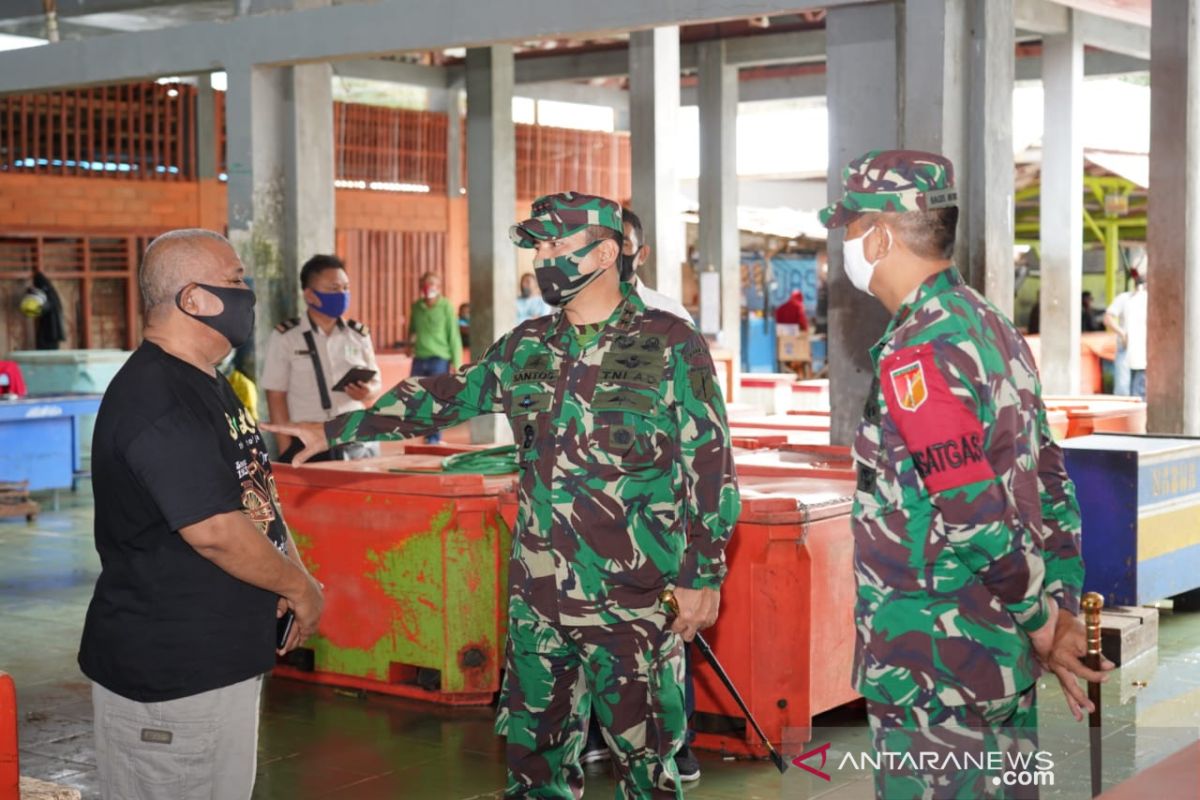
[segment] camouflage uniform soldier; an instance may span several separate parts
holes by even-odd
[[[852,450],[859,474],[852,521],[857,585],[855,683],[866,699],[877,751],[950,753],[1029,752],[1036,733],[1035,680],[1042,660],[1061,677],[1074,713],[1086,702],[1071,673],[1099,679],[1074,658],[1082,653],[1082,626],[1077,617],[1083,577],[1078,503],[1047,421],[1034,359],[1012,322],[965,283],[951,263],[958,212],[951,162],[938,155],[909,151],[873,151],[852,162],[844,172],[845,196],[820,214],[827,228],[847,227],[843,254],[847,275],[858,289],[876,295],[895,315],[871,354],[876,372]],[[993,782],[1001,773],[964,768],[876,770],[876,794],[889,798],[1007,796]]]
[[[674,758],[684,731],[683,642],[714,621],[726,567],[723,552],[740,509],[724,409],[706,342],[691,324],[671,314],[647,308],[631,285],[618,280],[622,227],[620,205],[603,198],[567,193],[537,199],[532,217],[511,230],[517,246],[537,249],[536,275],[545,299],[565,312],[526,321],[498,340],[479,361],[455,374],[402,382],[366,411],[349,413],[315,432],[283,428],[316,444],[304,456],[328,444],[416,437],[485,413],[504,413],[510,420],[520,461],[519,508],[509,569],[509,625],[507,670],[496,731],[508,737],[508,797],[573,797],[583,792],[583,773],[579,763],[588,715],[594,711],[616,760],[622,797],[682,797]],[[681,606],[679,618],[669,623],[657,599],[661,590],[673,585]]]

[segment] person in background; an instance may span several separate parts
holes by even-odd
[[[651,248],[645,240],[643,224],[639,216],[626,206],[622,211],[623,218],[624,238],[620,276],[622,281],[631,282],[639,296],[648,308],[653,308],[668,312],[690,323],[694,322],[692,316],[680,302],[645,285],[637,274],[637,270],[648,261]]]
[[[795,288],[787,300],[776,309],[775,314],[776,323],[782,325],[797,325],[801,331],[808,331],[808,321],[804,306],[803,292]]]
[[[463,348],[469,348],[470,311],[470,307],[469,303],[464,303],[459,306],[458,313],[458,321],[460,338]]]
[[[1091,291],[1083,291],[1081,298],[1081,332],[1094,332],[1101,331],[1105,328],[1097,318],[1097,311],[1094,306],[1094,299]]]
[[[1145,286],[1145,274],[1143,270],[1132,270],[1131,275],[1134,285],[1133,291],[1119,294],[1106,310],[1104,323],[1117,334],[1117,357],[1114,363],[1114,393],[1137,396],[1144,400],[1146,396],[1145,372],[1147,361],[1147,330],[1148,296]],[[1124,374],[1128,374],[1128,385],[1124,381]]]
[[[306,307],[304,315],[281,322],[270,335],[260,381],[265,392],[271,421],[276,423],[325,421],[343,413],[364,409],[366,401],[382,387],[369,330],[363,324],[344,317],[350,302],[350,282],[343,262],[334,255],[315,255],[304,264],[300,273],[300,282]],[[378,455],[377,445],[354,444],[348,447],[339,447],[322,454],[322,460],[353,460]],[[351,383],[339,391],[334,388],[349,371],[355,368],[374,370],[375,376],[366,382]],[[287,437],[277,437],[280,463],[291,463],[300,443]]]
[[[521,276],[519,290],[519,295],[516,302],[517,317],[516,324],[552,313],[553,309],[544,301],[538,291],[535,276],[531,273],[526,273]]]
[[[103,800],[206,798],[249,800],[255,780],[262,676],[273,668],[275,659],[315,633],[324,605],[321,588],[302,564],[282,514],[264,437],[227,382],[214,369],[232,349],[253,337],[255,295],[244,281],[244,267],[226,238],[205,230],[176,230],[158,237],[147,248],[138,278],[145,314],[144,340],[109,384],[97,416],[94,436],[95,542],[102,567],[86,617],[77,661],[91,682],[99,795]],[[276,620],[290,610],[295,617],[291,633],[280,648]]]
[[[1029,312],[1026,332],[1031,335],[1040,335],[1040,290],[1035,297],[1033,304]]]
[[[411,377],[434,377],[461,368],[463,346],[457,315],[449,300],[441,295],[441,280],[434,272],[427,272],[420,278],[419,297],[411,306],[409,327],[410,354],[413,358]],[[426,443],[435,444],[441,441],[440,431],[432,431],[425,438]]]
[[[828,261],[824,260],[819,264],[818,273],[818,288],[814,328],[816,335],[826,335],[828,326]]]
[[[217,370],[226,378],[234,392],[256,422],[260,419],[258,404],[258,386],[249,376],[253,371],[249,364],[253,361],[254,343],[252,338],[240,347],[233,349]]]

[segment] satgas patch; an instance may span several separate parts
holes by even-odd
[[[937,365],[931,345],[925,344],[901,350],[885,358],[881,364],[881,372],[889,377],[881,383],[890,417],[897,427],[915,467],[930,492],[937,492],[995,478],[995,474],[986,458],[984,428],[976,413],[951,391],[944,373]]]
[[[919,360],[890,370],[890,377],[893,391],[898,399],[899,407],[908,412],[916,412],[928,397],[922,362]]]

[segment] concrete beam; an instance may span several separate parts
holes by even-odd
[[[1088,77],[1094,77],[1148,72],[1150,67],[1149,61],[1109,52],[1091,51],[1084,53],[1084,74]],[[1028,56],[1016,59],[1015,70],[1015,81],[1042,81],[1042,56]]]
[[[829,113],[829,158],[828,189],[830,199],[843,196],[841,169],[852,159],[873,148],[893,148],[899,144],[898,69],[897,31],[902,29],[898,6],[886,4],[830,10],[827,16]],[[854,288],[847,277],[842,263],[843,230],[835,230],[829,237],[829,353],[831,405],[831,442],[836,445],[851,445],[874,372],[869,350],[885,330],[890,316],[878,300]]]
[[[569,82],[552,82],[518,85],[515,91],[516,95],[537,100],[548,100],[562,102],[579,103],[610,107],[619,112],[627,111],[629,106],[629,92],[624,89]]]
[[[578,80],[627,75],[629,71],[628,48],[621,47],[582,53],[526,56],[517,60],[516,79],[519,84],[564,80]],[[824,30],[775,33],[726,39],[727,64],[740,67],[787,63],[819,62],[824,60],[825,40]],[[699,63],[699,48],[703,43],[681,44],[680,51],[681,70],[694,73]]]
[[[1049,0],[1015,0],[1013,14],[1016,29],[1043,35],[1054,35],[1066,32],[1068,24],[1069,9]]]
[[[1060,35],[1068,32],[1068,19],[1073,19],[1075,28],[1084,45],[1147,60],[1150,56],[1150,29],[1146,26],[1119,20],[1097,14],[1072,9],[1050,0],[1014,0],[1014,19],[1016,29],[1045,36]]]
[[[668,26],[793,12],[812,8],[848,5],[859,0],[691,0],[674,3],[647,3],[643,0],[612,0],[596,4],[573,4],[553,14],[531,14],[526,0],[440,0],[437,14],[428,13],[427,0],[381,0],[368,4],[353,4],[242,17],[229,21],[198,23],[143,33],[113,35],[0,53],[0,93],[73,87],[215,71],[249,59],[258,64],[275,65],[344,60],[391,53],[542,39],[583,37]]]
[[[678,155],[673,138],[678,122],[679,100],[679,28],[672,26],[632,33],[630,37],[630,64],[632,179],[632,206],[642,219],[647,240],[652,246],[648,260],[641,268],[641,276],[648,286],[679,301],[682,288],[681,265],[684,258],[683,231],[678,204]]]
[[[1152,46],[1150,179],[1154,189],[1154,200],[1149,209],[1147,289],[1148,293],[1148,431],[1195,436],[1200,434],[1200,3],[1174,0],[1154,0],[1152,7],[1154,21]]]
[[[1078,33],[1084,45],[1140,59],[1149,60],[1151,53],[1151,28],[1083,12],[1077,19]]]
[[[355,59],[333,63],[333,74],[340,76],[396,83],[434,89],[446,89],[455,78],[461,79],[462,69],[456,70],[454,75],[444,67],[415,64],[383,59]]]
[[[1080,386],[1080,330],[1082,271],[1082,224],[1083,147],[1078,105],[1081,96],[1083,72],[1083,47],[1077,26],[1072,19],[1066,33],[1046,37],[1043,55],[1045,98],[1041,207],[1041,271],[1040,322],[1042,348],[1040,368],[1045,392],[1053,394],[1077,394]]]

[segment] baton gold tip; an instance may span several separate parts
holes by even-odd
[[[664,589],[659,596],[660,602],[672,612],[677,614],[678,608],[677,601],[672,590],[670,589]]]
[[[1101,611],[1104,606],[1104,599],[1101,594],[1094,592],[1088,592],[1083,597],[1081,603],[1082,609],[1086,612],[1093,613]]]

